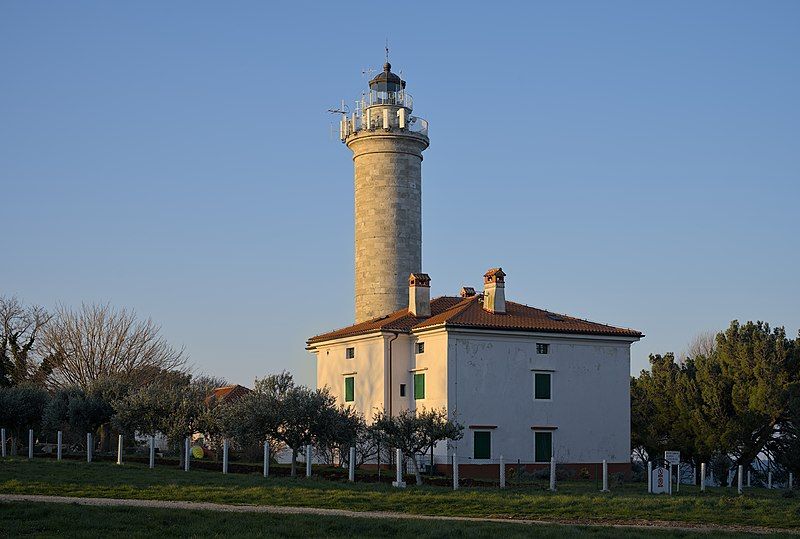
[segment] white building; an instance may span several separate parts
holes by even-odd
[[[530,307],[505,300],[505,273],[499,268],[485,273],[483,294],[464,287],[459,297],[440,297],[430,300],[430,278],[425,274],[412,274],[409,280],[409,303],[408,308],[309,339],[307,348],[317,355],[317,386],[328,386],[341,404],[352,405],[369,420],[377,410],[395,414],[401,410],[445,407],[451,417],[465,426],[464,438],[453,447],[442,444],[434,450],[442,463],[453,451],[477,464],[492,464],[502,455],[507,463],[547,463],[553,454],[558,462],[584,468],[592,475],[596,464],[607,459],[611,471],[627,471],[630,460],[630,345],[643,336],[637,331],[591,322]]]
[[[393,414],[405,409],[443,408],[467,429],[457,447],[442,444],[435,450],[441,462],[454,451],[478,464],[495,462],[501,455],[510,463],[543,463],[555,455],[558,462],[586,466],[591,475],[596,464],[607,459],[612,470],[629,468],[630,446],[629,372],[631,343],[643,337],[640,332],[587,321],[505,301],[505,275],[499,268],[485,273],[483,294],[465,287],[459,297],[440,297],[430,301],[430,278],[422,270],[421,230],[422,152],[429,147],[428,122],[412,114],[412,99],[403,81],[387,62],[349,116],[343,112],[340,128],[341,141],[353,152],[355,179],[355,325],[308,339],[308,349],[317,355],[317,387],[329,386],[341,403],[352,405],[369,420],[377,410]]]

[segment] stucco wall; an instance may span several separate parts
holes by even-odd
[[[628,462],[630,455],[630,411],[629,392],[630,346],[629,342],[588,340],[569,338],[509,336],[451,333],[448,340],[448,364],[451,374],[448,385],[449,411],[467,427],[473,425],[497,426],[492,432],[492,459],[502,456],[508,461],[532,462],[534,449],[533,426],[558,427],[553,432],[553,452],[558,462],[591,463],[605,459],[611,462]],[[533,399],[533,373],[535,369],[552,370],[552,401],[542,401]],[[457,445],[458,454],[465,457],[473,456],[472,430],[466,428],[464,438]],[[536,343],[550,344],[549,355],[537,354]]]

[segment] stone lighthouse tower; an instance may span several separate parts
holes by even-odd
[[[387,61],[383,71],[369,82],[369,92],[361,97],[353,114],[343,117],[340,127],[340,138],[353,153],[355,176],[355,320],[360,322],[396,311],[408,306],[408,281],[410,274],[421,272],[422,238],[421,192],[421,173],[422,153],[429,145],[427,121],[412,115],[413,105],[411,96],[406,92],[406,82],[391,71],[391,66]]]

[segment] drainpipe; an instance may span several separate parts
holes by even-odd
[[[392,405],[393,397],[393,389],[392,374],[393,370],[392,365],[392,343],[399,337],[399,333],[393,332],[393,337],[389,341],[388,367],[389,371],[389,380],[388,384],[389,386],[388,409],[388,413],[391,418],[393,415],[393,409]]]

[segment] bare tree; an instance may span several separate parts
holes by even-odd
[[[49,321],[51,317],[41,306],[24,306],[17,298],[0,296],[0,386],[13,386],[28,382],[41,384],[48,373],[48,362],[42,362],[37,352],[38,341],[43,328]]]
[[[716,348],[716,332],[710,331],[705,331],[697,334],[689,343],[687,349],[680,357],[685,358],[696,358],[700,356],[706,357],[710,357]]]
[[[134,312],[123,309],[116,310],[108,305],[84,304],[80,309],[74,310],[63,306],[58,308],[55,316],[45,328],[42,341],[53,364],[50,382],[55,387],[77,386],[86,389],[95,381],[112,376],[125,379],[135,384],[145,384],[155,381],[166,371],[186,371],[186,360],[184,349],[177,350],[168,344],[160,333],[160,328],[151,320],[138,320]]]

